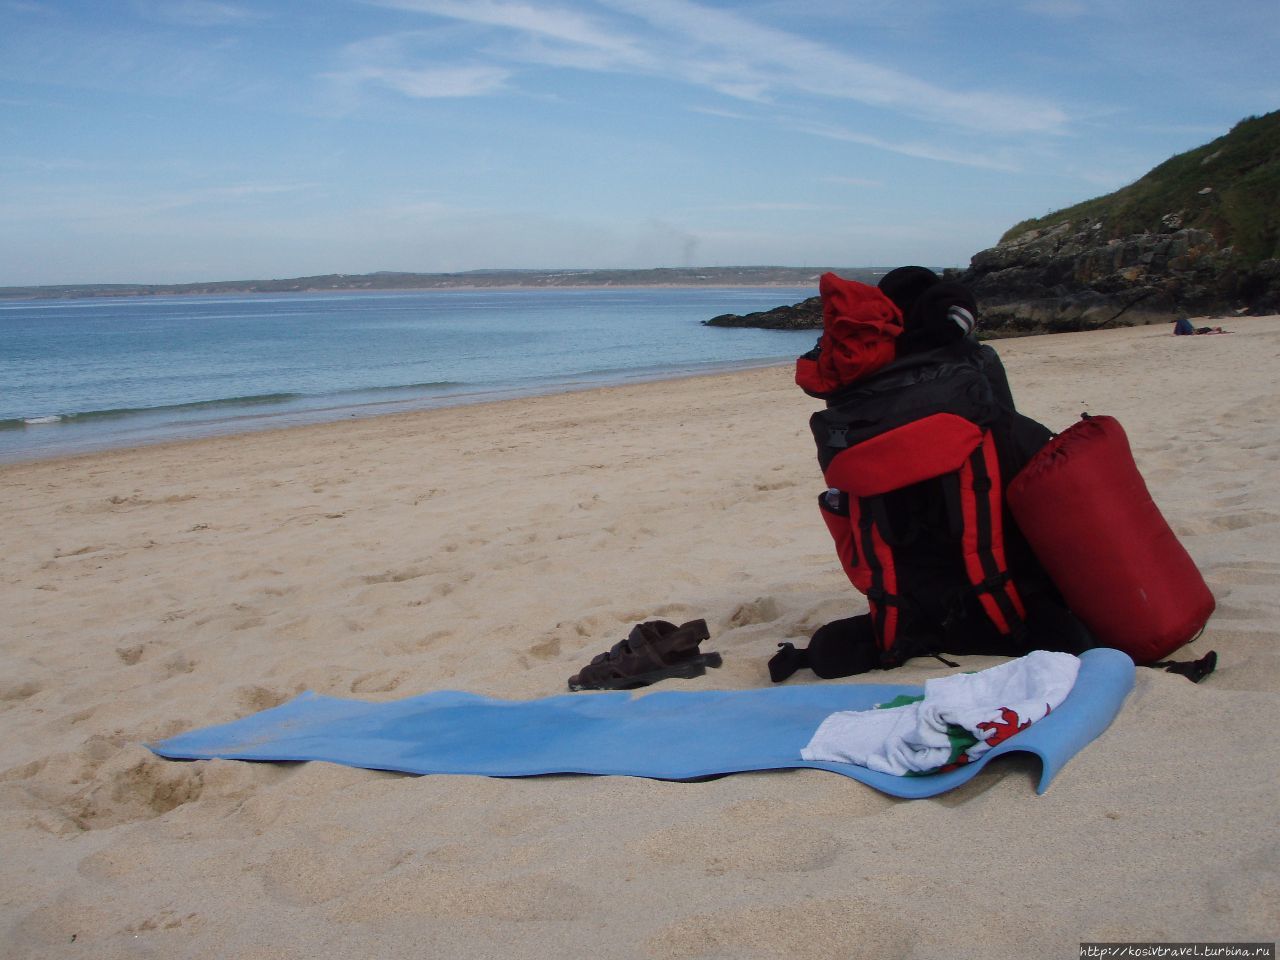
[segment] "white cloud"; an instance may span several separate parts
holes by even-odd
[[[1068,117],[1052,103],[1020,95],[949,89],[788,32],[755,23],[731,10],[714,8],[683,0],[599,0],[599,6],[613,13],[610,23],[561,6],[486,0],[372,0],[380,5],[503,31],[506,45],[489,46],[484,52],[494,60],[587,71],[625,73],[679,80],[739,100],[764,104],[796,96],[856,102],[937,123],[987,132],[1009,134],[1055,132],[1062,130]]]
[[[333,75],[347,81],[378,83],[411,97],[421,99],[470,97],[490,94],[502,89],[511,72],[498,67],[480,65],[474,66],[436,67],[419,69],[370,66]]]
[[[762,97],[765,91],[805,93],[838,100],[850,100],[930,119],[992,132],[1008,133],[1058,130],[1067,119],[1054,105],[1021,96],[947,90],[894,69],[886,68],[785,31],[757,25],[730,11],[710,8],[684,0],[602,0],[606,5],[641,18],[677,42],[663,46],[670,51],[665,66],[678,74],[733,96],[734,87],[750,91],[750,100]]]
[[[692,112],[729,119],[746,121],[752,119],[745,114],[738,112],[717,108],[702,106],[690,106],[688,109]]]
[[[930,143],[896,142],[846,129],[837,125],[803,121],[792,121],[788,125],[799,132],[843,142],[855,143],[907,156],[982,169],[1010,172],[1017,172],[1021,169],[1013,162],[996,158],[987,153],[961,149],[949,149]]]
[[[427,48],[434,38],[428,32],[410,31],[395,34],[373,37],[351,43],[342,52],[343,68],[323,75],[349,91],[370,84],[387,88],[414,99],[464,98],[492,94],[505,88],[512,71],[504,66],[484,63],[433,63],[429,66],[418,65],[427,57],[419,50]]]
[[[212,0],[161,0],[161,2],[148,2],[140,4],[143,14],[157,20],[183,26],[204,27],[232,26],[259,20],[265,17],[261,12],[240,5]]]
[[[372,0],[378,5],[391,8],[425,13],[445,18],[514,30],[519,32],[611,52],[617,55],[626,55],[632,52],[632,42],[627,38],[603,29],[584,16],[571,10],[524,3],[506,3],[493,0],[379,0]]]
[[[721,204],[706,209],[718,211],[749,212],[812,212],[828,210],[829,205],[804,202],[768,201],[754,201],[735,204]]]

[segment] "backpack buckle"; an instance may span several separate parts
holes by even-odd
[[[977,593],[992,593],[1002,589],[1011,581],[1012,577],[1008,571],[1003,571],[987,578],[975,584],[974,588]]]
[[[877,587],[871,587],[865,594],[868,600],[879,605],[897,607],[901,606],[899,595],[886,592],[883,588]]]

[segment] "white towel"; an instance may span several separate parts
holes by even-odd
[[[901,775],[934,772],[946,766],[970,762],[1057,707],[1068,695],[1079,671],[1079,658],[1065,653],[1035,651],[1026,656],[982,671],[927,680],[923,698],[905,705],[862,711],[835,712],[825,719],[801,753],[802,759],[850,763],[888,774]]]

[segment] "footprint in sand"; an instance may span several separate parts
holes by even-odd
[[[368,923],[383,919],[403,920],[405,904],[412,904],[412,915],[457,920],[500,920],[505,923],[516,921],[578,921],[592,909],[593,897],[584,889],[553,876],[533,874],[486,882],[473,879],[467,870],[441,871],[434,865],[412,865],[404,864],[384,879],[366,884],[360,893],[343,902],[332,916],[340,922]]]
[[[833,957],[900,957],[916,955],[903,947],[913,940],[911,927],[880,909],[869,909],[866,898],[858,891],[848,891],[842,896],[825,899],[811,898],[781,905],[766,896],[759,901],[706,913],[685,913],[645,943],[649,954],[679,960],[707,957],[732,957],[785,958],[789,960],[829,960]]]
[[[701,614],[690,605],[677,603],[657,605],[651,612],[629,616],[623,615],[618,618],[621,622],[631,624],[652,619],[664,619],[679,624],[690,620],[702,618]]]
[[[42,685],[32,680],[5,679],[0,681],[0,702],[8,703],[27,699],[38,693],[43,689]]]
[[[557,631],[568,627],[577,637],[589,638],[603,632],[607,625],[605,618],[598,616],[590,616],[570,623],[560,622],[556,624]]]
[[[730,820],[714,824],[702,823],[680,824],[660,831],[631,845],[637,856],[654,863],[696,866],[708,875],[779,873],[795,873],[822,870],[834,864],[847,844],[830,833],[809,829],[772,827],[766,831],[743,832]]]
[[[135,644],[115,649],[118,657],[125,665],[132,666],[141,662],[152,644],[147,642]]]
[[[409,567],[366,576],[361,578],[362,582],[369,585],[387,583],[399,583],[420,578],[427,575],[427,571],[417,567]]]
[[[193,912],[182,914],[169,910],[163,910],[138,922],[128,924],[122,929],[122,933],[136,936],[141,933],[148,933],[161,930],[174,930],[184,926],[201,925],[203,921],[199,914]]]
[[[381,645],[380,649],[383,654],[393,656],[403,656],[420,654],[434,647],[439,643],[452,637],[452,631],[446,630],[438,630],[424,636],[398,639],[386,641]],[[421,605],[423,601],[410,601],[409,606]]]
[[[357,694],[382,693],[393,691],[403,682],[407,675],[404,671],[381,670],[365,674],[355,679],[350,686],[350,691]]]
[[[294,693],[288,693],[258,685],[249,685],[237,688],[234,692],[234,699],[238,708],[247,713],[255,713],[278,706],[294,697]]]
[[[351,843],[348,836],[329,836],[326,847],[309,843],[307,837],[281,838],[295,841],[269,854],[265,862],[249,868],[249,872],[260,876],[265,894],[272,900],[294,906],[304,906],[324,903],[346,894],[367,880],[376,878],[395,868],[405,858],[405,853],[393,845],[377,840]]]
[[[795,487],[799,485],[798,481],[790,480],[781,480],[783,481],[763,482],[758,482],[754,484],[754,490],[763,493],[779,491]]]
[[[782,616],[782,610],[776,599],[770,596],[761,596],[750,602],[739,605],[729,617],[727,623],[728,628],[744,627],[750,625],[774,622]]]
[[[432,586],[429,592],[431,596],[437,599],[442,599],[448,596],[454,592],[460,584],[464,584],[473,578],[471,575],[464,575],[459,578],[459,583],[448,582],[438,583]]]
[[[1270,607],[1253,607],[1237,604],[1223,602],[1224,594],[1216,593],[1217,604],[1212,616],[1212,625],[1217,628],[1228,622],[1249,622],[1261,620],[1265,621],[1270,611]]]
[[[104,545],[90,545],[77,548],[77,549],[64,551],[60,550],[55,551],[53,555],[55,559],[81,556],[106,549]]]
[[[1270,586],[1280,581],[1280,564],[1268,561],[1243,561],[1204,568],[1204,572],[1207,578],[1233,585],[1255,585]]]
[[[560,655],[561,649],[561,642],[559,638],[553,635],[539,640],[527,648],[527,653],[536,659],[546,661],[554,659]]]
[[[1248,511],[1240,513],[1226,514],[1211,519],[1211,523],[1218,530],[1234,530],[1247,528],[1260,525],[1274,523],[1280,520],[1280,515],[1269,511]]]
[[[172,654],[163,661],[163,677],[166,679],[193,672],[195,668],[195,664],[186,654],[179,651]]]
[[[1280,521],[1280,515],[1269,511],[1247,511],[1236,513],[1226,513],[1183,520],[1170,524],[1178,537],[1183,538],[1222,532],[1247,529]]]
[[[199,798],[203,788],[203,770],[194,764],[179,764],[161,759],[139,745],[120,753],[102,766],[89,787],[58,806],[83,830],[108,828],[135,821],[154,818]]]

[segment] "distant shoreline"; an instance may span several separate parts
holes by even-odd
[[[883,274],[887,268],[871,267],[719,267],[711,268],[661,268],[645,270],[530,271],[498,270],[445,274],[381,273],[355,275],[337,274],[273,280],[241,280],[170,284],[79,284],[0,287],[0,300],[80,299],[298,293],[425,292],[437,290],[692,288],[715,287],[780,287],[814,285],[821,274],[830,270],[850,279],[871,280]]]
[[[81,299],[98,300],[250,295],[255,294],[273,295],[284,294],[330,294],[423,293],[461,291],[509,291],[622,290],[671,289],[772,288],[786,289],[805,286],[809,281],[772,282],[584,284],[558,286],[521,284],[483,285],[458,284],[421,287],[313,288],[282,290],[271,290],[248,288],[238,289],[179,291],[62,294],[64,293],[11,295],[0,288],[0,302],[40,300],[70,300]],[[811,282],[817,290],[816,279]]]

